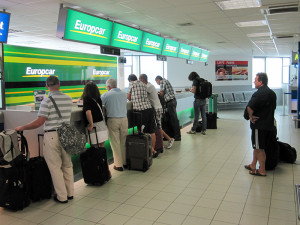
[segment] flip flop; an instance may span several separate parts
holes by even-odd
[[[259,176],[266,176],[266,174],[264,175],[260,173],[258,169],[254,170],[248,172],[252,175]]]
[[[253,170],[250,165],[251,164],[247,165],[244,165],[244,168],[250,171],[252,171]]]

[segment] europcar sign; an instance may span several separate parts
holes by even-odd
[[[178,54],[179,59],[180,58],[189,59],[191,50],[191,46],[184,44],[181,43],[180,46]]]
[[[2,43],[6,43],[7,41],[8,32],[9,28],[10,14],[11,13],[0,12],[0,42]]]
[[[145,32],[144,32],[142,44],[141,49],[142,52],[146,52],[155,54],[160,55],[162,51],[163,46],[164,38]]]
[[[194,47],[193,47],[191,51],[190,59],[192,60],[196,60],[199,61],[201,56],[201,49]]]
[[[57,31],[57,36],[64,39],[72,40],[102,45],[109,45],[111,36],[113,22],[93,16],[77,11],[67,8],[61,8],[60,12]]]
[[[168,39],[165,39],[164,45],[162,53],[162,55],[177,57],[179,46],[179,42]]]
[[[133,50],[140,51],[142,39],[143,31],[133,28],[121,24],[115,23],[114,23],[112,36],[111,39],[111,46],[120,48]]]
[[[209,54],[209,52],[210,51],[202,50],[201,54],[200,61],[205,62],[207,62]]]

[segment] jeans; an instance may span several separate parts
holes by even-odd
[[[201,111],[202,125],[202,131],[206,131],[207,126],[206,109],[206,99],[195,99],[194,104],[194,116],[195,116],[192,128],[193,131],[195,131],[198,124],[200,113]]]
[[[179,122],[177,115],[177,113],[176,109],[177,103],[176,99],[173,99],[166,103],[167,113],[169,114],[171,123],[172,129],[174,133],[174,139],[181,139],[181,136]]]

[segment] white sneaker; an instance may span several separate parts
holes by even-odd
[[[201,131],[202,135],[206,135],[206,131],[202,131],[202,133]]]
[[[188,134],[196,134],[196,131],[191,130],[186,133]]]
[[[169,141],[169,143],[167,147],[167,149],[170,149],[173,145],[175,140],[173,139],[175,138],[171,138]]]

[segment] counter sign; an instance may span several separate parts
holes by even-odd
[[[10,13],[0,12],[0,43],[6,43],[7,41],[7,39],[9,27]]]

